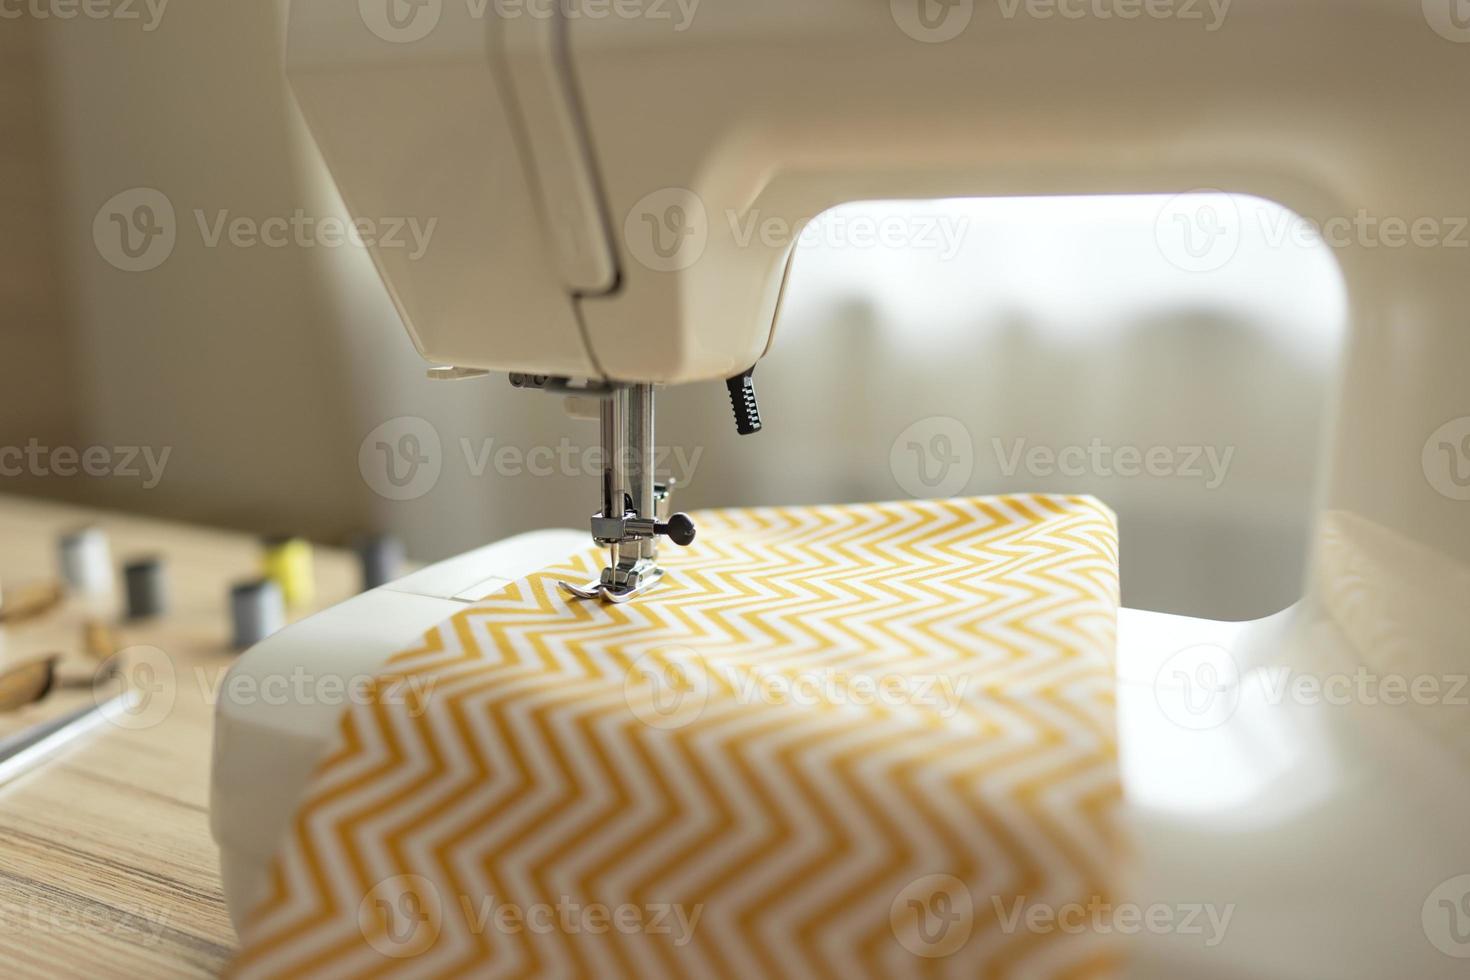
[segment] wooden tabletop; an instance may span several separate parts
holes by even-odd
[[[0,786],[0,976],[216,976],[233,954],[235,937],[226,913],[207,816],[213,693],[236,655],[229,649],[228,588],[260,573],[260,543],[252,536],[0,496],[0,586],[12,592],[26,584],[56,580],[58,536],[81,525],[95,524],[108,533],[115,565],[154,554],[164,559],[171,602],[167,614],[152,623],[118,625],[121,595],[93,606],[73,598],[44,619],[0,628],[0,665],[16,664],[47,653],[64,653],[60,675],[73,683],[34,707],[0,716],[0,736],[94,701],[94,661],[85,657],[84,623],[99,618],[116,626],[125,676],[150,688],[149,700],[115,715]],[[350,596],[358,584],[356,561],[346,552],[316,548],[317,608]]]

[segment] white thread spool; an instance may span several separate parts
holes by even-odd
[[[71,591],[89,597],[105,596],[111,592],[113,581],[112,563],[108,538],[100,528],[88,526],[63,535],[59,543],[61,575],[64,582]]]

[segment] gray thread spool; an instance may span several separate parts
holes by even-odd
[[[90,596],[104,595],[111,590],[113,576],[109,543],[105,533],[99,528],[90,525],[62,535],[59,544],[61,573],[64,582],[71,591]]]
[[[137,620],[159,616],[167,611],[167,592],[162,560],[155,557],[131,562],[124,567],[128,619]]]
[[[370,535],[358,539],[356,546],[360,564],[363,591],[372,590],[395,580],[401,576],[405,556],[402,541],[390,535]]]
[[[264,579],[235,585],[231,593],[231,603],[233,627],[232,643],[235,649],[242,650],[261,642],[284,627],[286,616],[284,598],[279,586],[272,580]]]

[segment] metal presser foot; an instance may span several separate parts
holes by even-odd
[[[600,412],[603,445],[602,510],[591,519],[591,531],[595,542],[609,549],[609,562],[598,579],[585,584],[559,583],[566,592],[579,599],[624,603],[652,589],[665,574],[658,562],[658,538],[667,537],[682,548],[692,543],[697,533],[691,518],[681,513],[669,515],[672,484],[655,484],[654,391],[652,385],[637,385],[602,393]]]

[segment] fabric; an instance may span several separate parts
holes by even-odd
[[[568,600],[556,583],[594,578],[601,550],[534,575],[467,608],[389,664],[376,702],[347,711],[338,746],[314,776],[273,874],[273,891],[245,928],[235,975],[572,976],[1089,976],[1109,974],[1118,961],[1109,936],[1077,927],[1065,910],[1110,901],[1120,855],[1112,818],[1120,798],[1113,689],[1118,580],[1115,518],[1090,497],[1017,496],[893,504],[723,511],[698,514],[699,539],[689,550],[667,549],[668,576],[653,593],[622,606]],[[433,680],[424,697],[402,697],[406,674]]]

